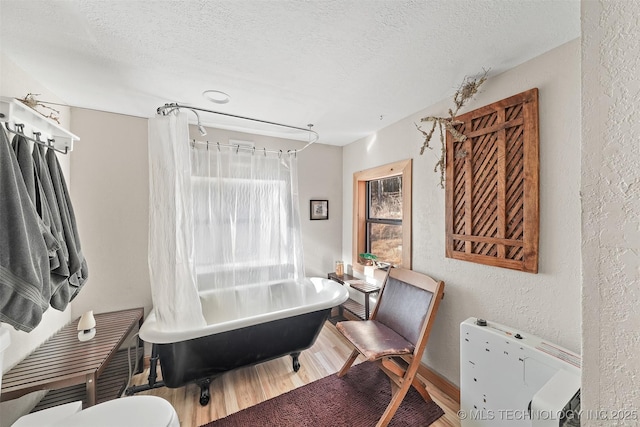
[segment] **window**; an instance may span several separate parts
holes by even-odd
[[[402,264],[402,215],[403,211],[402,200],[402,174],[390,177],[366,181],[367,196],[366,217],[366,252],[375,254],[380,261],[388,262],[394,264]]]
[[[359,263],[358,253],[368,252],[377,256],[380,261],[387,262],[407,268],[411,268],[411,159],[410,159],[354,173],[354,214],[353,237],[353,267],[358,271],[363,271],[363,265]]]

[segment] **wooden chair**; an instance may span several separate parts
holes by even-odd
[[[439,304],[443,296],[444,282],[435,280],[428,276],[414,271],[398,268],[390,268],[382,286],[378,300],[370,320],[360,321],[346,321],[337,323],[336,328],[352,343],[355,348],[337,375],[344,376],[361,353],[369,362],[376,362],[390,379],[392,391],[391,401],[375,427],[383,427],[388,425],[409,389],[412,385],[428,403],[432,400],[424,385],[416,375]]]

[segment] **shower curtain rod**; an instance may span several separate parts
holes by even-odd
[[[308,124],[308,129],[265,120],[215,111],[197,107],[187,106],[181,105],[177,103],[168,103],[163,106],[157,108],[157,113],[164,115],[168,114],[177,109],[186,109],[191,111],[197,116],[197,124],[202,133],[202,127],[198,111],[220,115],[245,120],[287,128],[305,132],[307,132],[314,138],[308,142],[304,147],[299,150],[294,150],[299,152],[303,150],[313,143],[317,142],[319,138],[319,134],[311,129],[314,124]],[[223,146],[234,146],[236,145],[223,144],[219,144]]]

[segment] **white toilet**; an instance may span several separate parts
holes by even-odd
[[[180,425],[177,414],[171,404],[164,399],[154,396],[145,396],[141,395],[117,399],[102,403],[83,410],[81,402],[75,402],[51,408],[25,415],[17,420],[12,427],[77,427],[81,426],[104,427],[120,426],[151,427],[179,427]],[[3,353],[10,343],[10,338],[8,330],[0,324],[0,386],[1,388]]]
[[[112,400],[81,410],[81,402],[75,402],[28,414],[17,420],[11,427],[102,427],[125,426],[158,427],[179,427],[180,425],[176,412],[169,402],[159,397],[140,395]]]

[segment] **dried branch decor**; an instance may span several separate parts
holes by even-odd
[[[61,112],[40,102],[36,97],[41,95],[39,94],[28,93],[23,99],[17,99],[21,102],[43,116],[47,118],[51,119],[60,124],[59,116]],[[46,115],[36,109],[37,105],[50,111],[49,115]]]
[[[440,171],[440,185],[444,190],[445,176],[446,147],[445,140],[445,130],[450,132],[454,139],[459,142],[462,142],[467,138],[454,127],[462,123],[456,120],[456,116],[459,111],[469,100],[473,98],[487,78],[488,70],[483,70],[483,74],[479,77],[472,78],[466,77],[454,95],[453,99],[456,110],[448,109],[449,117],[442,117],[430,116],[422,118],[420,122],[433,122],[432,128],[428,131],[424,131],[420,126],[416,124],[416,128],[422,133],[425,139],[420,151],[420,155],[423,155],[426,148],[432,149],[430,142],[437,126],[440,132],[441,152],[440,157],[434,168],[434,172]]]

